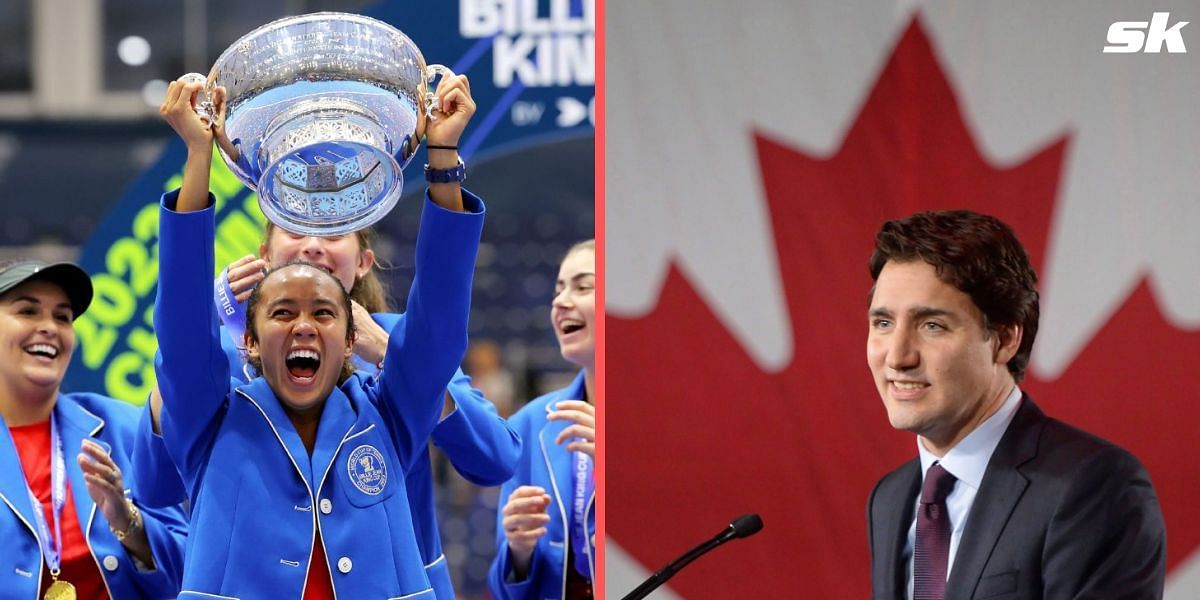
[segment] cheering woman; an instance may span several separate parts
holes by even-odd
[[[185,528],[179,508],[154,509],[140,506],[137,498],[126,496],[126,478],[139,413],[133,406],[94,393],[59,393],[76,342],[72,322],[89,307],[93,293],[90,278],[81,268],[69,263],[46,264],[35,261],[21,261],[0,266],[0,415],[5,429],[0,435],[0,586],[5,598],[36,599],[110,598],[123,599],[175,597],[182,561]]]
[[[593,471],[595,454],[595,244],[593,239],[572,246],[561,263],[550,315],[563,357],[581,369],[571,385],[531,401],[510,419],[510,425],[525,440],[516,475],[501,487],[501,498],[507,499],[497,518],[497,553],[489,574],[489,586],[496,600],[588,599],[593,597],[592,579],[595,572],[595,491]]]
[[[230,362],[230,374],[244,384],[259,374],[246,361],[244,342],[247,299],[270,268],[301,260],[330,272],[349,293],[356,334],[352,361],[356,370],[368,377],[377,375],[388,347],[389,333],[405,316],[392,311],[375,267],[374,232],[370,227],[345,235],[326,237],[296,235],[269,223],[257,257],[248,256],[228,266],[217,279],[214,295],[222,316],[221,342]],[[522,442],[498,414],[494,405],[459,370],[448,386],[443,411],[431,438],[464,477],[479,486],[499,486],[513,474]],[[425,570],[439,600],[453,600],[456,596],[442,547],[436,513],[431,459],[427,445],[402,478],[408,492],[417,540]],[[163,446],[155,411],[144,414],[134,462],[145,497],[164,504],[178,504],[186,498],[186,491]],[[213,125],[214,138],[236,161],[240,149],[223,138],[224,90],[220,88],[215,95],[217,116]],[[186,105],[189,98],[182,94],[165,102],[165,112],[180,110],[170,118],[187,122],[197,118]],[[197,187],[207,188],[207,172],[193,174],[205,181]]]
[[[352,369],[355,335],[352,303],[341,281],[323,268],[300,262],[274,266],[257,285],[248,300],[245,342],[248,361],[260,375],[241,385],[230,379],[229,362],[222,349],[212,299],[214,204],[199,174],[210,169],[212,132],[182,116],[195,89],[175,81],[167,96],[185,100],[164,106],[164,115],[189,146],[182,190],[164,196],[160,220],[160,279],[155,322],[162,352],[157,367],[163,402],[162,438],[190,494],[193,527],[180,598],[241,597],[434,597],[420,556],[403,474],[416,463],[445,406],[444,392],[465,351],[471,279],[482,223],[483,203],[455,182],[430,184],[416,249],[416,270],[404,318],[392,328],[379,376],[370,378]],[[464,76],[439,83],[441,114],[425,131],[431,144],[453,148],[475,108]],[[430,169],[449,169],[458,164],[452,149],[430,152]]]

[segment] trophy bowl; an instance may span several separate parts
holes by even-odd
[[[281,228],[302,235],[329,236],[341,235],[370,226],[387,214],[399,199],[403,186],[403,170],[419,145],[422,117],[437,107],[429,85],[439,75],[453,75],[441,65],[427,65],[417,46],[402,31],[375,19],[346,13],[324,12],[280,19],[262,26],[241,37],[219,56],[207,78],[208,98],[216,86],[226,87],[225,132],[239,151],[236,160],[221,150],[228,167],[249,187],[256,191],[265,216]],[[197,107],[202,119],[211,120],[211,107]]]

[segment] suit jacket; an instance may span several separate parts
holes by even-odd
[[[571,423],[566,421],[549,421],[547,417],[560,400],[585,398],[585,377],[582,370],[569,386],[532,400],[509,419],[510,425],[525,441],[516,474],[500,488],[500,502],[504,503],[517,487],[531,485],[543,487],[552,499],[547,511],[551,520],[545,525],[546,533],[537,540],[528,573],[523,581],[512,581],[513,567],[503,523],[502,509],[497,511],[496,545],[497,551],[488,575],[489,590],[495,600],[558,600],[567,598],[567,571],[575,567],[567,561],[572,549],[579,560],[586,556],[592,573],[596,573],[596,542],[595,538],[596,494],[594,488],[585,503],[585,538],[589,541],[584,548],[569,548],[574,542],[570,533],[573,496],[572,480],[572,454],[554,440]]]
[[[87,491],[82,469],[75,458],[83,440],[87,439],[102,446],[122,471],[125,485],[137,487],[130,465],[130,454],[136,431],[137,409],[131,405],[93,393],[59,394],[53,409],[59,428],[71,498],[75,506],[80,528],[111,597],[118,600],[175,598],[182,573],[187,528],[180,507],[153,508],[145,505],[135,493],[132,498],[139,507],[155,563],[154,570],[141,571],[109,528],[108,522]],[[45,562],[39,544],[33,511],[42,509],[31,502],[25,477],[15,444],[4,421],[0,417],[0,598],[34,600],[45,595],[41,577]]]
[[[1145,469],[1133,455],[1111,443],[1046,416],[1027,395],[992,455],[967,520],[947,584],[945,598],[1161,598],[1164,590],[1166,546],[1164,523],[1157,497]],[[922,479],[918,458],[883,477],[872,492],[868,508],[868,528],[872,562],[873,598],[906,598],[907,563],[903,553]]]
[[[202,211],[175,213],[176,192],[164,196],[160,210],[160,279],[154,319],[160,346],[155,368],[163,399],[162,440],[190,495],[192,510],[180,599],[301,597],[318,532],[336,594],[342,598],[436,598],[421,559],[404,475],[425,455],[429,438],[443,409],[446,386],[465,354],[472,278],[484,211],[482,200],[463,190],[465,213],[452,212],[425,200],[416,249],[416,269],[403,322],[391,330],[383,369],[377,379],[357,372],[333,389],[325,400],[311,453],[305,446],[279,398],[262,376],[244,384],[229,377],[230,364],[222,348],[211,293],[214,256],[214,200]]]

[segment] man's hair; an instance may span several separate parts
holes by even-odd
[[[875,248],[869,262],[870,275],[876,281],[886,262],[909,262],[920,260],[933,266],[939,280],[967,294],[984,315],[984,329],[990,334],[1000,325],[1020,325],[1023,333],[1019,349],[1006,366],[1017,382],[1022,381],[1037,332],[1039,316],[1039,295],[1036,287],[1037,277],[1025,250],[1010,227],[994,217],[964,210],[922,212],[884,223],[876,237]]]
[[[261,302],[261,291],[266,283],[275,273],[288,268],[302,266],[308,267],[325,275],[333,281],[340,293],[342,306],[347,317],[346,342],[349,342],[355,329],[350,295],[342,286],[335,276],[322,268],[302,260],[295,260],[269,269],[264,277],[254,288],[247,302],[246,335],[255,342],[259,342],[256,319],[256,313],[258,306]],[[338,382],[344,381],[354,371],[353,362],[345,360],[342,367],[342,372]],[[258,373],[263,373],[261,359],[247,357],[247,361],[255,368]]]

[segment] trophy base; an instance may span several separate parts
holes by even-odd
[[[269,161],[257,185],[260,203],[266,217],[284,229],[302,235],[336,236],[366,227],[381,219],[397,203],[403,183],[402,168],[390,151],[384,129],[361,104],[342,98],[317,98],[297,105],[275,119],[268,128],[263,146]]]
[[[301,235],[326,237],[342,235],[370,226],[387,214],[398,201],[403,185],[403,175],[400,167],[392,156],[371,145],[341,141],[318,143],[296,149],[267,167],[257,189],[260,206],[267,218],[285,230]]]

